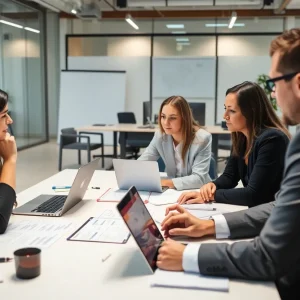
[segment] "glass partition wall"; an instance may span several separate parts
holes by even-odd
[[[224,100],[226,89],[245,80],[256,81],[259,74],[267,74],[269,67],[269,59],[268,48],[271,40],[284,29],[284,18],[259,18],[239,18],[232,30],[228,28],[228,18],[210,19],[174,19],[136,20],[140,30],[135,30],[123,20],[115,21],[112,27],[112,21],[102,21],[95,23],[85,23],[79,20],[73,20],[74,35],[67,35],[66,60],[67,69],[80,69],[84,68],[110,70],[123,70],[127,72],[127,86],[126,109],[135,113],[138,123],[142,123],[143,102],[150,101],[152,119],[154,120],[162,101],[169,96],[176,94],[184,96],[189,102],[205,104],[205,125],[211,125],[218,124],[222,121]]]
[[[34,9],[17,3],[12,1],[0,0],[0,70],[1,74],[0,79],[0,88],[9,93],[9,112],[14,122],[12,125],[12,131],[16,139],[18,149],[24,148],[47,141],[46,102],[45,92],[43,34],[43,13]]]

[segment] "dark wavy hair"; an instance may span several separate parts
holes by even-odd
[[[274,128],[279,130],[286,134],[290,139],[290,135],[288,131],[276,114],[267,96],[262,88],[256,83],[246,81],[231,88],[226,91],[226,96],[231,93],[237,94],[237,103],[240,108],[242,114],[246,120],[246,125],[249,132],[249,141],[245,153],[245,158],[249,156],[253,146],[254,140],[259,134],[262,129],[269,128]],[[232,132],[232,156],[239,156],[247,143],[246,138],[241,132]]]
[[[0,89],[0,112],[4,109],[8,102],[8,94],[4,91]]]

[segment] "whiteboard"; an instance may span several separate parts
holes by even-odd
[[[153,71],[152,75],[153,85],[153,98],[166,98],[173,95],[180,95],[186,98],[210,98],[215,99],[215,82],[216,62],[214,57],[203,57],[199,58],[189,57],[173,58],[167,57],[158,57],[153,59]]]
[[[59,112],[58,131],[58,143],[62,128],[87,126],[97,123],[114,124],[118,123],[117,116],[117,111],[125,111],[126,81],[126,75],[125,71],[112,72],[98,71],[73,71],[61,71]],[[106,145],[112,145],[113,141],[112,132],[104,133],[104,141]],[[100,137],[91,138],[92,142],[100,141]]]

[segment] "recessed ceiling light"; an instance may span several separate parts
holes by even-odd
[[[166,27],[170,29],[183,29],[184,28],[184,24],[167,24]]]
[[[179,42],[189,42],[189,38],[176,38],[176,41]]]
[[[175,34],[186,34],[186,31],[173,31],[170,33]]]

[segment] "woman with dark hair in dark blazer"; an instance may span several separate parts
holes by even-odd
[[[183,193],[178,200],[179,203],[201,203],[211,201],[223,203],[248,206],[250,207],[269,202],[274,200],[274,195],[279,189],[284,167],[284,159],[290,136],[287,130],[278,118],[265,93],[261,87],[255,83],[249,82],[245,82],[227,90],[226,94],[224,118],[228,128],[231,132],[232,140],[232,151],[223,174],[213,182],[210,182],[201,187],[199,192],[195,192]],[[243,182],[243,188],[235,188],[240,180]]]
[[[15,192],[16,178],[16,170],[17,150],[15,140],[13,136],[8,133],[8,125],[12,124],[12,120],[8,114],[8,96],[5,92],[0,89],[0,234],[4,233],[7,227],[12,210],[15,203],[16,205],[16,196]]]

